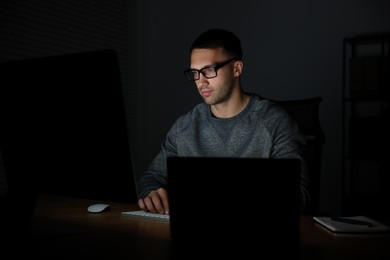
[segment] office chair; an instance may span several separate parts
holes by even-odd
[[[305,213],[314,215],[320,213],[319,207],[321,174],[322,160],[322,152],[325,141],[325,134],[321,127],[319,117],[319,106],[322,101],[322,97],[312,97],[312,98],[289,100],[272,100],[287,110],[296,121],[300,129],[306,137],[307,147],[304,154],[305,160],[306,158],[309,175],[309,183],[310,181],[309,191],[311,198],[311,202],[305,210]]]

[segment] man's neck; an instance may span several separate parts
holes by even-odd
[[[214,116],[218,118],[230,118],[235,116],[245,109],[245,108],[249,102],[250,98],[250,96],[246,93],[240,90],[239,94],[227,101],[223,103],[215,105],[211,105],[211,111]]]

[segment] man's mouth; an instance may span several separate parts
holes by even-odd
[[[211,95],[212,91],[213,90],[201,90],[201,92],[202,96],[207,97]]]

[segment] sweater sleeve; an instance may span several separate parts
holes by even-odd
[[[142,199],[148,195],[151,191],[159,188],[163,188],[167,189],[167,170],[166,159],[171,156],[176,156],[177,153],[174,135],[177,123],[175,123],[168,132],[165,140],[162,144],[159,152],[152,161],[148,168],[140,178],[138,182],[138,198]]]

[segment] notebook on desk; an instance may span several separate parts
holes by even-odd
[[[299,193],[300,161],[293,159],[226,158],[184,157],[172,157],[167,159],[168,181],[168,190],[170,210],[170,227],[174,248],[173,252],[177,255],[177,259],[184,257],[180,252],[198,252],[200,257],[203,252],[213,253],[215,257],[227,256],[238,253],[243,256],[253,257],[253,255],[273,255],[276,259],[279,253],[293,257],[299,255]]]

